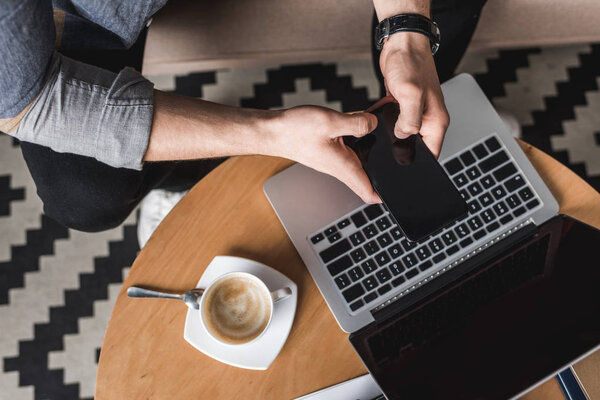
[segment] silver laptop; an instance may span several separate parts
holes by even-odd
[[[469,212],[467,216],[420,242],[408,241],[382,205],[366,205],[349,189],[336,179],[299,164],[294,165],[267,180],[264,185],[264,191],[340,326],[345,332],[354,332],[374,321],[374,314],[438,277],[502,239],[533,223],[538,226],[557,215],[558,204],[471,75],[462,74],[444,83],[442,89],[451,119],[439,160],[469,206]]]

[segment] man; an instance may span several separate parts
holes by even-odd
[[[342,136],[363,136],[376,128],[376,118],[368,113],[348,115],[321,107],[303,106],[281,111],[257,110],[231,107],[154,90],[152,84],[131,68],[110,71],[69,58],[90,59],[96,50],[132,47],[151,17],[167,0],[128,1],[124,0],[47,0],[9,0],[0,3],[0,129],[21,140],[21,148],[44,205],[45,213],[71,228],[89,231],[103,230],[119,225],[151,189],[186,190],[221,161],[224,156],[256,154],[285,157],[336,177],[368,203],[380,202],[354,152],[343,143]],[[420,133],[435,156],[439,153],[449,118],[445,107],[429,38],[421,33],[404,31],[392,34],[384,40],[379,63],[387,92],[397,100],[402,111],[394,129],[398,137]],[[451,76],[469,41],[484,1],[480,0],[435,1],[433,11],[443,33],[437,68],[445,79]],[[431,18],[430,0],[373,0],[378,20],[402,14],[415,14]],[[173,161],[209,159],[184,163]]]

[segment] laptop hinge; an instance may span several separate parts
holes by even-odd
[[[420,282],[412,287],[410,291],[401,293],[393,298],[388,300],[371,311],[377,325],[390,317],[413,306],[443,288],[454,282],[466,274],[485,264],[500,255],[515,244],[525,239],[530,237],[538,231],[538,227],[530,219],[502,234],[480,247],[474,254],[470,253],[461,261],[460,259],[445,267],[445,272],[433,275],[424,279]]]

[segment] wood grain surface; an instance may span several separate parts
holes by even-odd
[[[338,326],[262,191],[262,185],[267,178],[290,165],[290,161],[274,158],[253,156],[232,158],[212,172],[192,189],[165,219],[136,259],[118,297],[109,322],[100,357],[96,386],[96,399],[290,399],[363,374],[367,371],[351,346],[345,333]],[[290,335],[280,354],[267,371],[253,371],[236,368],[213,360],[196,350],[183,339],[183,330],[187,307],[181,302],[126,298],[125,289],[132,285],[182,292],[195,286],[208,263],[217,255],[232,255],[253,259],[275,268],[297,283],[299,292],[296,316]],[[560,202],[562,211],[600,228],[600,196],[588,185],[565,167],[533,147],[522,144],[526,153]],[[547,392],[540,392],[540,387],[527,395],[529,400],[547,398]],[[552,391],[551,382],[543,385],[545,389]]]

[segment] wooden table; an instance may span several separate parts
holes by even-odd
[[[288,160],[254,156],[232,158],[212,172],[192,189],[163,221],[135,261],[117,299],[105,336],[100,358],[96,386],[96,399],[290,399],[365,373],[365,368],[348,341],[347,336],[338,326],[262,191],[262,185],[267,178],[290,165]],[[180,293],[194,287],[208,264],[216,255],[231,255],[249,258],[276,268],[297,283],[299,292],[296,317],[289,337],[280,354],[267,371],[253,371],[240,369],[217,362],[196,350],[183,339],[183,330],[187,307],[181,302],[131,299],[126,297],[125,289],[132,285],[160,288]],[[522,147],[561,205],[560,211],[600,228],[600,197],[597,192],[567,168],[539,150],[522,143]],[[559,398],[558,385],[552,380],[528,395],[528,399],[541,398]]]

